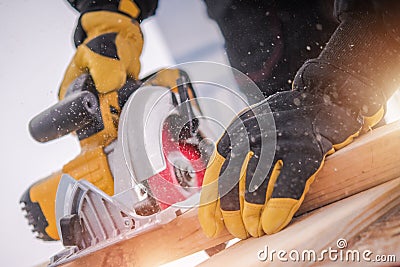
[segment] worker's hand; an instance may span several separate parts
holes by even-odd
[[[201,225],[207,236],[214,237],[225,226],[230,233],[236,237],[244,239],[250,236],[257,237],[278,232],[288,224],[300,206],[317,172],[321,169],[326,155],[350,142],[358,133],[362,125],[361,121],[346,109],[311,94],[297,91],[279,93],[262,102],[257,106],[244,112],[230,125],[225,133],[218,142],[205,174],[199,210],[199,217]],[[272,116],[275,121],[276,133],[276,147],[271,146],[275,151],[271,167],[268,173],[267,158],[260,162],[262,147],[262,139],[259,121],[264,120],[263,116]],[[250,185],[257,168],[262,168],[266,170],[259,187]],[[235,135],[241,135],[242,128],[249,138],[242,138],[243,142],[234,143]],[[240,164],[232,163],[233,159],[237,162],[240,157]],[[275,134],[267,130],[266,134]]]
[[[60,88],[59,97],[62,99],[72,81],[85,72],[89,72],[95,84],[97,90],[101,93],[106,93],[121,88],[126,81],[127,77],[137,79],[140,68],[139,58],[142,50],[143,42],[142,34],[138,23],[127,15],[115,12],[107,11],[93,11],[82,14],[75,35],[75,40],[78,46],[76,53],[67,69]]]
[[[379,121],[383,114],[383,103],[378,90],[375,90],[349,74],[326,64],[316,61],[308,61],[299,71],[294,82],[294,91],[284,92],[274,95],[257,105],[243,112],[231,124],[218,142],[205,174],[199,209],[199,219],[202,227],[207,236],[214,237],[220,232],[224,225],[231,234],[242,239],[252,236],[257,237],[278,232],[288,224],[300,206],[316,175],[323,165],[326,156],[351,142],[353,138],[359,134],[363,126],[370,127]],[[275,153],[269,157],[262,156],[263,147]],[[262,137],[276,134],[276,147],[273,139]],[[268,116],[272,116],[275,123],[275,127],[269,122]]]

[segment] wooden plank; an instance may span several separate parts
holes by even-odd
[[[300,265],[308,265],[318,263],[318,258],[326,260],[322,262],[329,264],[333,262],[326,253],[324,257],[320,256],[322,250],[331,248],[338,251],[343,250],[343,255],[346,255],[347,245],[339,248],[336,242],[340,239],[345,240],[349,240],[362,230],[392,209],[400,205],[400,177],[394,180],[368,190],[315,211],[305,218],[298,220],[288,227],[277,234],[244,240],[221,252],[199,265],[202,266],[221,266],[226,265],[233,266],[251,266],[268,265],[279,266],[294,263],[291,259],[296,259],[296,252],[294,252],[290,258],[289,254],[295,249],[302,256],[304,251],[315,251],[315,263],[312,255],[311,260],[307,260],[307,252],[305,261],[300,259]],[[271,254],[272,250],[278,251],[282,250],[286,252],[286,255],[281,254],[281,257],[287,259],[287,262],[282,261],[278,258],[277,253]],[[339,264],[346,264],[346,256],[344,256],[342,262],[339,257],[335,262]],[[269,251],[266,253],[260,253],[260,251]],[[351,261],[353,260],[352,256],[348,256]],[[370,263],[360,262],[365,265]],[[338,252],[336,255],[340,257]],[[260,261],[259,257],[264,261]]]
[[[312,185],[298,213],[299,214],[309,211],[365,190],[400,176],[400,121],[376,129],[365,134],[353,143],[328,157],[325,165]]]
[[[385,126],[368,133],[358,139],[352,144],[329,157],[307,196],[299,214],[328,204],[366,189],[396,178],[400,176],[400,129],[400,121]],[[230,234],[225,231],[216,239],[208,239],[202,232],[197,217],[197,210],[195,209],[182,215],[172,222],[153,231],[109,247],[70,263],[64,266],[154,266],[171,261],[214,246],[233,238]]]

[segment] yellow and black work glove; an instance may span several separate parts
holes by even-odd
[[[143,39],[139,24],[136,20],[132,19],[128,14],[105,10],[85,12],[80,17],[75,37],[75,42],[77,45],[77,51],[66,71],[65,75],[60,88],[59,97],[62,99],[72,81],[85,72],[90,74],[99,93],[106,93],[121,88],[126,81],[127,77],[137,79],[140,69],[139,57],[140,57],[143,45]],[[120,1],[123,2],[131,2],[129,1]]]
[[[199,217],[201,225],[207,236],[214,237],[225,226],[230,233],[236,237],[244,239],[250,236],[257,237],[279,231],[288,224],[300,206],[317,172],[321,169],[326,155],[350,142],[358,133],[362,125],[362,120],[347,109],[330,102],[326,102],[323,97],[297,91],[291,91],[276,94],[256,106],[245,111],[230,125],[225,133],[219,140],[206,172],[201,197],[201,205],[199,209]],[[265,117],[272,115],[275,122],[276,133],[267,130],[263,134],[276,134],[276,146],[270,147],[276,151],[268,172],[267,162],[260,162],[262,148],[260,122]],[[251,187],[251,182],[257,169],[267,167],[260,185]],[[233,143],[236,135],[242,135],[244,127],[248,138],[242,138],[243,142]],[[236,162],[232,164],[233,157]]]
[[[315,176],[322,167],[326,156],[351,142],[355,136],[379,122],[383,117],[386,100],[396,89],[400,80],[400,46],[388,32],[388,26],[382,21],[381,16],[367,13],[342,14],[340,18],[342,22],[318,58],[306,62],[297,73],[293,85],[293,91],[279,93],[242,112],[231,124],[218,142],[205,174],[201,195],[199,211],[200,224],[208,237],[215,237],[225,226],[232,235],[243,239],[250,236],[257,237],[278,232],[289,223],[303,201]],[[271,155],[263,158],[261,153],[266,146]],[[273,139],[263,137],[276,134],[276,146]],[[272,117],[275,124],[269,122],[268,117]],[[251,183],[254,178],[262,183]]]
[[[144,13],[138,7],[134,1],[128,0],[109,1],[105,0],[70,0],[69,2],[81,13],[74,38],[77,49],[76,53],[66,71],[59,93],[59,98],[64,100],[67,94],[74,93],[76,89],[83,90],[88,90],[96,94],[99,105],[96,116],[87,126],[76,131],[81,145],[81,154],[67,164],[63,166],[62,170],[39,181],[28,188],[20,199],[29,222],[38,238],[45,240],[59,240],[55,210],[56,193],[62,174],[68,174],[77,180],[84,179],[92,183],[101,190],[110,195],[114,194],[114,178],[110,170],[104,148],[117,137],[117,130],[121,104],[124,99],[123,95],[116,91],[124,85],[127,78],[137,79],[140,67],[139,60],[143,44],[143,40],[138,21],[152,14],[154,10],[150,9],[151,5],[140,1],[146,9]],[[58,111],[59,123],[65,126],[70,125],[73,129],[78,125],[73,117],[74,110],[83,110],[75,107],[68,113]],[[44,138],[62,136],[61,132],[68,133],[72,129],[61,129],[59,133],[50,133]],[[77,81],[77,87],[71,84],[80,76],[85,85],[81,87]],[[82,73],[89,73],[92,78],[83,78]],[[44,123],[42,131],[51,130]],[[73,101],[76,104],[82,103]]]

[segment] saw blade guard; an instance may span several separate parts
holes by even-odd
[[[165,119],[165,115],[169,113],[174,107],[170,98],[164,96],[169,95],[169,90],[165,88],[157,86],[145,86],[136,91],[128,101],[121,115],[118,141],[123,153],[125,161],[124,163],[128,169],[131,176],[132,182],[140,183],[165,169],[166,163],[163,156],[162,145],[162,126]]]
[[[60,182],[60,186],[57,195],[57,205],[56,209],[58,225],[58,230],[65,249],[51,258],[49,266],[58,266],[103,248],[133,237],[153,229],[159,225],[168,223],[174,219],[185,210],[180,207],[172,207],[146,216],[138,215],[135,211],[130,209],[123,205],[113,197],[106,194],[92,184],[84,180],[77,181],[68,175],[63,175]],[[180,206],[194,206],[199,201],[197,193],[182,202]]]
[[[118,142],[117,146],[121,151],[123,164],[130,175],[119,176],[115,182],[115,193],[124,192],[129,184],[133,187],[142,186],[150,197],[155,199],[162,209],[181,201],[200,190],[207,157],[200,151],[199,146],[204,137],[199,130],[199,124],[197,117],[201,115],[201,111],[196,104],[194,99],[189,97],[188,88],[182,83],[175,90],[159,86],[143,86],[131,96],[121,115]]]

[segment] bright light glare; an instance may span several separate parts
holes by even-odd
[[[387,124],[395,121],[400,119],[400,90],[397,90],[389,100],[387,103],[387,111],[384,119]]]

